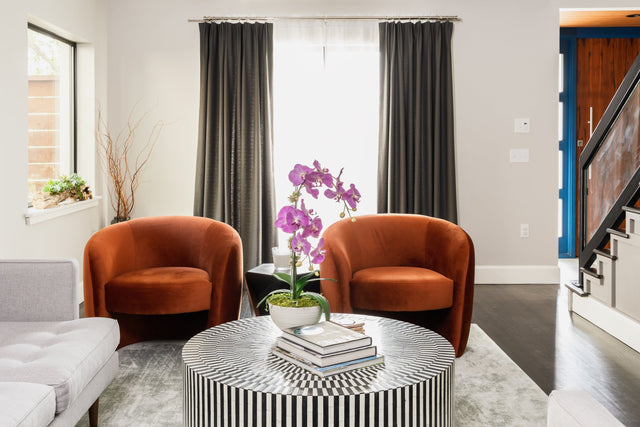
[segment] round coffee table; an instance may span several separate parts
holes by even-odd
[[[189,340],[183,348],[184,422],[186,426],[306,426],[452,426],[453,409],[454,351],[452,346],[441,336],[427,329],[404,322],[379,317],[333,313],[331,318],[364,321],[365,334],[371,336],[379,354],[386,356],[384,364],[321,378],[271,354],[277,337],[282,334],[267,316],[244,319],[223,324],[204,331]]]

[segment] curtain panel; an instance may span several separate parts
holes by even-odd
[[[244,269],[247,270],[270,259],[271,249],[276,243],[273,168],[272,94],[273,46],[273,25],[268,23],[200,23],[200,109],[194,209],[194,215],[209,217],[229,224],[237,230],[242,239]]]
[[[378,175],[378,212],[410,213],[434,216],[457,223],[457,200],[454,137],[451,41],[453,26],[452,22],[424,22],[412,23],[384,22],[379,24],[380,50],[380,109]]]

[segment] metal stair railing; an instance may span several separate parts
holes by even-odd
[[[588,270],[596,255],[596,250],[602,250],[609,240],[608,229],[614,229],[623,222],[625,214],[623,207],[633,205],[640,197],[640,53],[619,87],[583,151],[579,159],[580,201],[580,218],[579,241],[580,245],[579,268]],[[582,270],[578,280],[582,286],[584,270]]]

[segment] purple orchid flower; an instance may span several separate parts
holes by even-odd
[[[296,164],[293,169],[288,175],[290,182],[297,186],[305,182],[306,176],[309,172],[310,174],[314,170],[306,166],[300,164]]]
[[[309,223],[309,218],[304,211],[295,208],[291,206],[285,206],[280,211],[275,223],[276,227],[280,228],[287,233],[292,233],[301,228],[306,227]]]
[[[319,190],[318,189],[314,187],[313,183],[308,181],[305,181],[304,185],[305,189],[310,195],[316,199],[317,199],[319,194]]]
[[[329,189],[325,190],[324,194],[327,198],[335,200],[339,202],[344,196],[346,192],[342,186],[342,183],[340,183],[336,185],[336,190]]]
[[[323,262],[325,257],[326,251],[323,247],[324,245],[324,238],[321,238],[318,243],[317,247],[308,254],[311,258],[311,262],[314,264],[319,264]]]
[[[309,218],[304,211],[295,208],[291,210],[286,214],[286,220],[287,224],[291,227],[295,227],[295,230],[307,226],[309,222]],[[283,231],[288,232],[284,228]]]
[[[310,220],[308,225],[304,228],[302,233],[302,237],[306,238],[306,237],[310,236],[314,238],[318,238],[322,229],[322,222],[319,217],[315,217]]]
[[[342,179],[343,168],[335,178],[327,168],[323,168],[319,161],[315,160],[312,167],[296,164],[287,177],[295,187],[294,191],[289,198],[291,204],[282,208],[279,212],[275,223],[276,227],[292,235],[289,245],[291,249],[294,262],[290,278],[292,285],[292,289],[297,289],[294,285],[296,274],[296,267],[302,265],[302,258],[306,255],[312,269],[314,264],[321,264],[325,258],[324,239],[320,237],[323,226],[322,222],[317,213],[307,207],[300,191],[303,186],[308,194],[317,199],[324,186],[323,194],[328,198],[345,204],[343,211],[339,216],[344,217],[345,212],[355,211],[360,199],[360,193],[352,183],[346,191]],[[308,239],[319,239],[318,244],[314,249]]]
[[[327,173],[330,171],[326,168],[322,168],[318,160],[314,160],[313,164],[315,168],[318,172]]]
[[[287,226],[286,217],[287,213],[293,209],[295,209],[293,207],[289,206],[283,206],[285,207],[281,208],[278,214],[277,218],[275,222],[275,226],[282,229]]]
[[[291,247],[293,251],[299,254],[302,253],[308,255],[311,248],[311,244],[304,238],[300,234],[296,233],[291,241]]]
[[[322,168],[319,162],[316,159],[314,162],[315,172],[312,174],[313,180],[318,187],[323,185],[327,187],[333,187],[333,178],[328,169],[326,168]]]
[[[346,191],[346,192],[343,197],[343,198],[350,207],[351,209],[355,209],[357,204],[359,201],[361,196],[359,192],[356,188],[354,184],[351,184],[350,189]]]

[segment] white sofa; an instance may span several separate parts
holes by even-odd
[[[118,368],[118,355],[115,350],[119,342],[119,329],[116,320],[105,318],[93,318],[79,319],[78,290],[78,264],[73,260],[20,260],[6,261],[0,260],[0,426],[74,426],[89,409],[91,426],[97,425],[98,397],[116,375]]]

